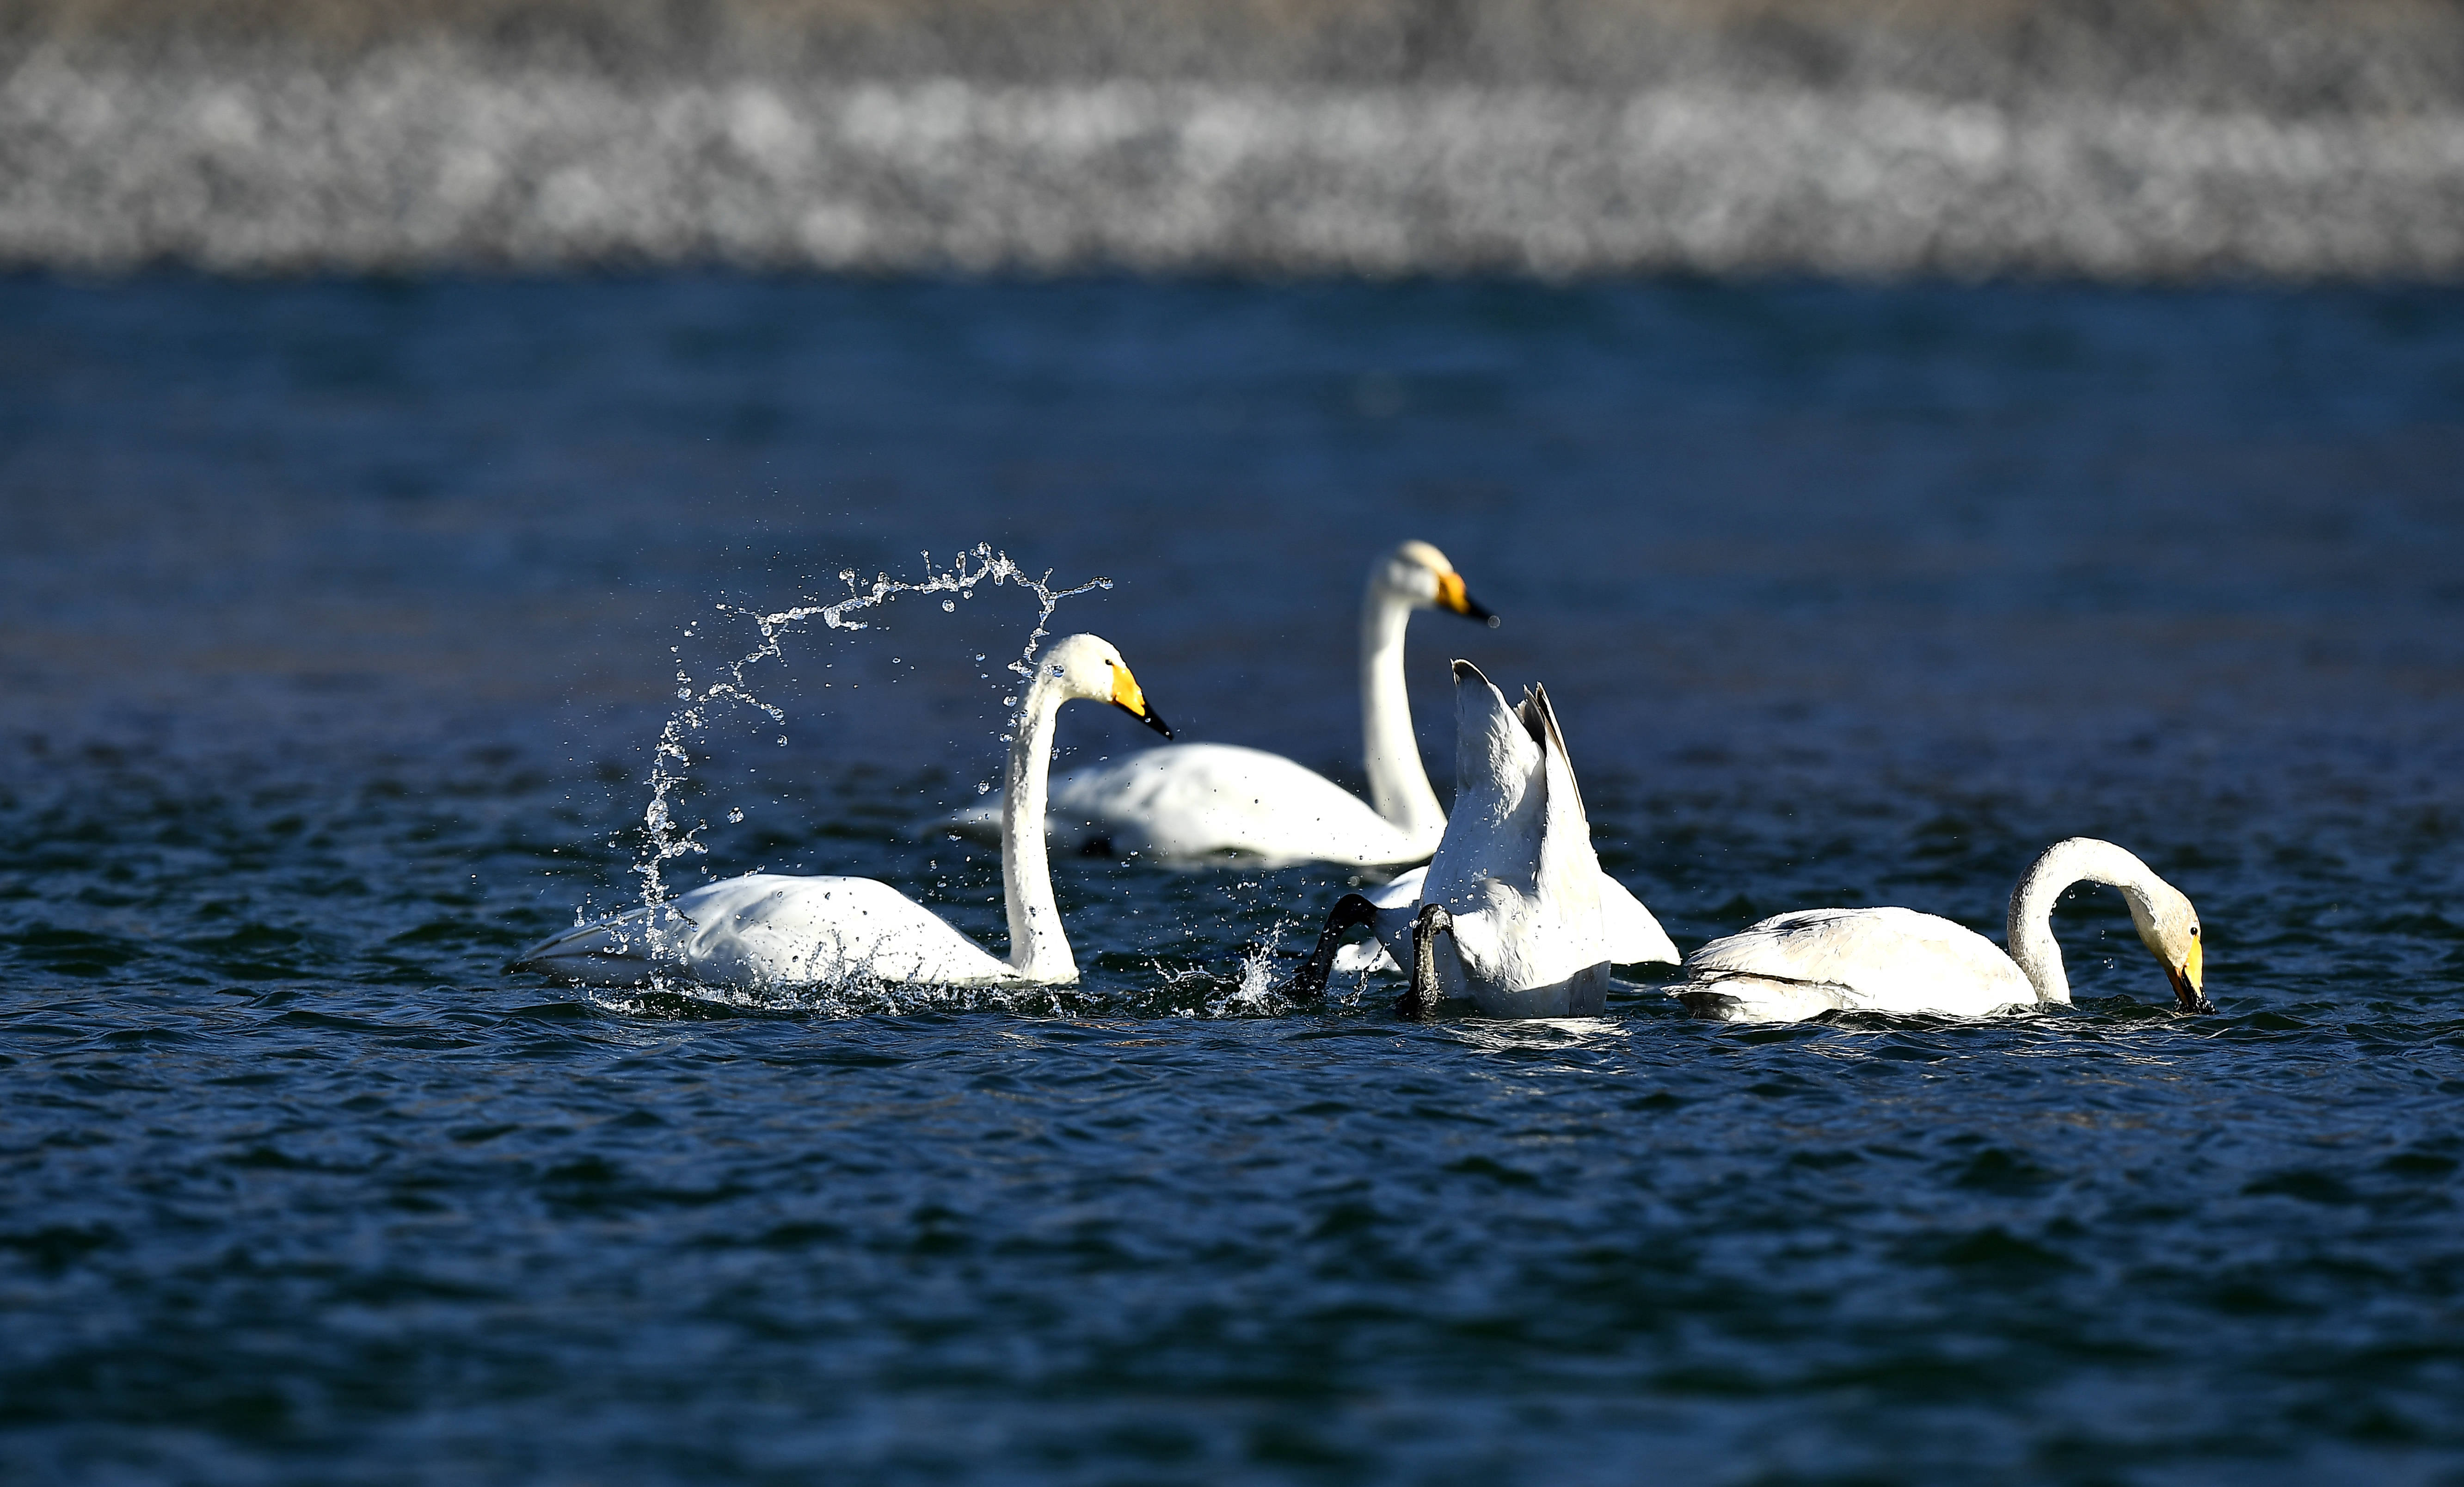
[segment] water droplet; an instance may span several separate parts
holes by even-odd
[[[941,608],[944,612],[955,612],[955,601],[944,599],[941,604]]]
[[[979,783],[975,788],[976,791],[979,795],[989,793],[991,787],[988,783]]]
[[[680,699],[690,699],[692,695],[690,687],[683,687],[676,690],[675,696]]]
[[[787,735],[780,735],[777,739],[777,744],[781,746],[787,745],[788,741]]]
[[[744,818],[744,811],[739,808],[730,810],[728,817],[730,822],[741,822]]]
[[[1015,706],[1018,699],[1014,696],[1004,696],[1001,699],[1001,704],[1005,706]]]

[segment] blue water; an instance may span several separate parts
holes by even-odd
[[[800,281],[714,277],[247,283],[0,278],[0,1476],[29,1481],[2464,1482],[2464,296],[2452,292],[1626,284]],[[1790,906],[1901,902],[1988,929],[2036,847],[2082,832],[2130,845],[2198,902],[2218,1017],[2182,1021],[2114,897],[2082,890],[2058,914],[2080,1006],[1980,1025],[1877,1018],[1762,1031],[1693,1024],[1636,988],[1595,1024],[1397,1023],[1376,982],[1303,1010],[1242,991],[1241,969],[1289,958],[1346,877],[1331,870],[1172,875],[1111,860],[1065,863],[1061,896],[1086,985],[1026,996],[599,999],[498,968],[514,949],[630,894],[650,750],[683,671],[701,685],[749,642],[719,602],[774,610],[988,542],[1061,583],[1110,577],[1053,619],[1113,639],[1181,736],[1261,744],[1356,781],[1352,610],[1369,557],[1405,535],[1438,542],[1505,627],[1417,619],[1411,675],[1442,793],[1449,655],[1556,699],[1605,861],[1686,945]],[[786,720],[715,714],[680,798],[710,850],[671,866],[671,885],[759,866],[877,875],[996,938],[997,864],[913,827],[995,772],[1002,677],[1035,608],[992,588],[955,609],[893,603],[861,634],[806,628],[748,673]],[[1071,759],[1139,746],[1130,721],[1082,708],[1062,724]]]

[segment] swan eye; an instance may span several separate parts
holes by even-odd
[[[2194,924],[2189,929],[2189,933],[2194,939],[2198,937],[2200,932],[2198,926]]]

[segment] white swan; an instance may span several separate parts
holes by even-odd
[[[1468,661],[1456,662],[1458,797],[1447,830],[1413,901],[1377,903],[1359,894],[1339,900],[1317,945],[1288,989],[1301,997],[1320,993],[1342,934],[1363,924],[1409,942],[1388,947],[1413,968],[1412,986],[1397,1008],[1407,1015],[1424,1014],[1444,999],[1469,999],[1485,1016],[1544,1017],[1596,1015],[1603,1010],[1610,964],[1623,955],[1675,961],[1674,946],[1645,910],[1600,870],[1561,732],[1543,689],[1533,688],[1516,708]],[[1383,898],[1401,899],[1392,884]]]
[[[1123,760],[1070,771],[1054,782],[1047,821],[1052,841],[1062,849],[1098,854],[1133,854],[1171,864],[1232,858],[1272,865],[1319,859],[1360,866],[1389,866],[1424,860],[1435,851],[1447,823],[1417,751],[1406,691],[1403,648],[1409,616],[1417,609],[1436,608],[1496,624],[1494,615],[1468,597],[1463,581],[1441,552],[1424,542],[1405,542],[1372,566],[1362,605],[1361,671],[1366,770],[1375,809],[1328,779],[1282,756],[1238,745],[1194,743],[1145,749]],[[1001,818],[1001,801],[993,799],[936,822],[933,829],[980,838],[989,836]]]
[[[1330,967],[1335,973],[1400,971],[1413,958],[1412,935],[1428,869],[1424,866],[1401,874],[1388,883],[1360,891],[1367,912],[1347,911],[1346,925],[1367,923],[1373,938],[1339,945]],[[1677,965],[1683,958],[1650,911],[1625,886],[1603,871],[1600,879],[1603,929],[1612,965],[1657,964]]]
[[[2103,883],[2123,890],[2139,935],[2167,971],[2181,1013],[2213,1013],[2202,991],[2203,950],[2196,912],[2189,899],[2126,850],[2101,840],[2077,836],[2056,843],[2037,857],[2012,895],[2007,919],[2008,955],[1984,937],[1949,921],[1902,908],[1817,909],[1780,915],[1703,946],[1685,961],[1686,982],[1667,988],[1696,1015],[1736,1022],[1798,1020],[1837,1009],[1977,1017],[2009,1009],[2070,1003],[2069,987],[2049,914],[2061,893],[2079,880]]]
[[[1109,700],[1170,738],[1113,646],[1090,634],[1076,634],[1055,642],[1038,667],[1014,721],[1006,768],[1006,798],[1017,807],[1003,815],[1001,846],[1010,956],[1001,961],[893,887],[869,878],[754,874],[696,888],[665,906],[655,926],[644,908],[570,930],[531,948],[510,966],[598,985],[639,985],[663,964],[715,984],[825,984],[847,979],[961,986],[1074,984],[1079,972],[1061,924],[1050,883],[1045,836],[1031,827],[1043,814],[1056,713],[1066,700]]]

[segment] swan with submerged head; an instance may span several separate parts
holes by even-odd
[[[1969,1016],[2071,1002],[2061,952],[2050,927],[2051,909],[2063,892],[2081,880],[2114,886],[2123,893],[2138,934],[2167,972],[2181,1014],[2214,1012],[2202,991],[2203,950],[2197,913],[2189,899],[2123,848],[2095,838],[2074,837],[2056,843],[2036,858],[2012,895],[2007,919],[2008,954],[1986,938],[1946,919],[1897,907],[1807,910],[1776,916],[1701,947],[1684,961],[1685,982],[1666,988],[1696,1016],[1737,1022],[1794,1021],[1835,1010]]]
[[[1286,990],[1302,999],[1321,995],[1343,938],[1355,927],[1371,927],[1397,961],[1412,967],[1412,984],[1397,1010],[1422,1016],[1446,1000],[1469,1000],[1484,1015],[1521,1018],[1597,1015],[1603,1009],[1612,962],[1677,959],[1675,949],[1649,912],[1600,870],[1561,731],[1544,689],[1534,687],[1513,707],[1470,661],[1454,662],[1458,723],[1456,805],[1441,843],[1410,899],[1390,888],[1385,905],[1354,893],[1337,901],[1316,946]]]
[[[858,978],[883,983],[963,986],[1039,986],[1075,983],[1079,973],[1054,901],[1042,822],[1057,710],[1067,701],[1109,701],[1170,738],[1114,647],[1092,634],[1075,634],[1054,643],[1036,668],[1014,720],[1007,760],[1001,854],[1010,956],[1001,960],[888,884],[868,878],[755,874],[712,883],[680,896],[656,911],[639,909],[564,932],[525,952],[508,969],[541,971],[579,983],[639,986],[662,966],[682,970],[701,981],[733,985],[824,984]]]
[[[1339,901],[1329,921],[1340,930],[1366,924],[1372,932],[1370,939],[1336,943],[1326,971],[1343,974],[1400,970],[1412,962],[1412,929],[1419,912],[1427,866],[1402,873],[1386,884],[1366,888]],[[1678,964],[1682,957],[1654,916],[1625,886],[1603,871],[1600,881],[1603,926],[1611,965]]]
[[[1366,770],[1373,805],[1287,757],[1238,745],[1188,742],[1144,750],[1123,760],[1070,771],[1053,782],[1047,815],[1049,836],[1062,849],[1093,854],[1133,854],[1177,865],[1226,859],[1276,864],[1318,859],[1367,867],[1395,866],[1428,859],[1447,826],[1417,748],[1406,692],[1404,652],[1408,619],[1415,610],[1437,609],[1495,624],[1495,615],[1472,600],[1460,574],[1437,547],[1413,540],[1373,564],[1362,605],[1360,666]],[[987,838],[1003,817],[1005,801],[993,799],[935,823],[933,830]]]

